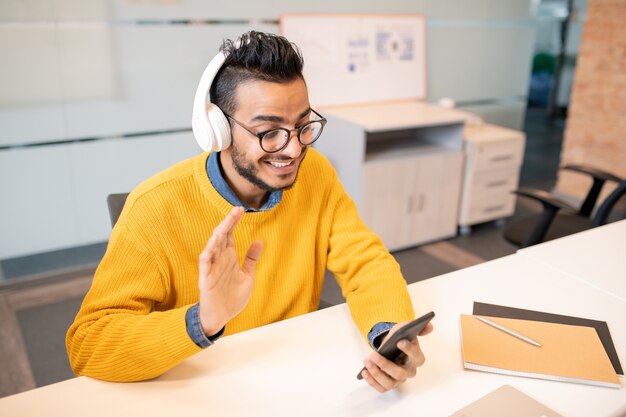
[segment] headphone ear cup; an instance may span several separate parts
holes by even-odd
[[[209,136],[210,148],[214,151],[218,152],[227,149],[231,143],[231,134],[230,125],[226,117],[219,107],[212,103],[207,103],[207,112],[208,124],[207,135]]]
[[[222,111],[209,100],[209,92],[214,79],[225,61],[226,57],[221,51],[209,62],[202,75],[199,82],[194,99],[194,103],[192,117],[192,128],[194,136],[198,144],[205,152],[212,151],[219,151],[226,148],[230,145],[230,127],[228,121]]]

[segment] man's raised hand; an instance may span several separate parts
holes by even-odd
[[[233,237],[233,230],[243,215],[244,211],[243,207],[233,207],[228,216],[215,228],[211,237],[199,258],[199,282],[200,298],[199,309],[200,321],[206,335],[210,336],[219,332],[224,325],[244,308],[250,297],[253,288],[256,263],[260,256],[263,249],[262,241],[254,241],[248,250],[243,264],[240,268]]]

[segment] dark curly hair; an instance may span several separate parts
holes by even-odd
[[[298,78],[304,79],[302,72],[303,66],[303,58],[298,48],[284,37],[269,33],[250,31],[242,35],[237,41],[225,40],[220,49],[226,56],[226,60],[216,75],[210,89],[210,95],[211,101],[227,114],[233,114],[236,109],[235,94],[237,86],[243,82],[251,80],[258,80],[279,83],[290,82]]]

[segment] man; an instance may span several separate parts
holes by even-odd
[[[309,147],[320,135],[325,120],[310,107],[307,88],[302,73],[303,58],[285,38],[251,31],[236,44],[227,40],[221,48],[226,58],[211,85],[210,101],[222,110],[230,125],[231,147],[181,162],[145,181],[129,195],[90,290],[65,339],[71,364],[76,373],[113,381],[134,381],[156,377],[217,340],[223,334],[230,334],[316,310],[319,302],[325,268],[331,269],[343,290],[357,326],[375,348],[386,334],[415,316],[399,267],[380,241],[360,220],[356,207],[342,187],[333,168],[323,156]],[[383,393],[413,376],[424,359],[417,340],[398,344],[408,358],[402,366],[389,361],[374,352],[365,359],[364,380]]]

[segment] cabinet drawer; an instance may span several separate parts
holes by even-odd
[[[488,197],[475,202],[475,203],[471,208],[467,217],[468,218],[462,218],[460,222],[462,224],[473,224],[510,216],[512,215],[515,209],[515,196],[511,194],[512,195],[505,195]]]
[[[475,171],[497,170],[510,167],[518,167],[522,164],[524,142],[520,140],[508,140],[510,141],[495,142],[480,144],[474,144],[472,148],[474,167]]]
[[[508,216],[513,213],[515,206],[515,195],[510,192],[518,187],[519,174],[518,168],[490,172],[485,172],[477,174],[474,178],[466,181],[461,206],[459,221],[460,225],[468,225]]]
[[[484,172],[476,174],[471,182],[469,190],[468,197],[472,202],[480,199],[497,196],[498,195],[508,195],[518,187],[519,173],[518,168],[488,172]]]

